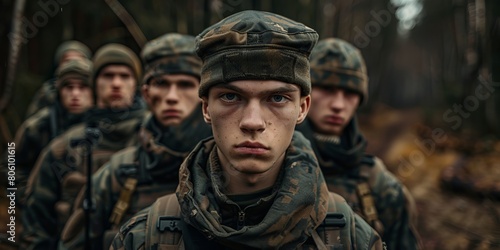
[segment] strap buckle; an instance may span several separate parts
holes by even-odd
[[[180,224],[181,219],[179,217],[169,216],[159,216],[158,218],[157,225],[156,225],[159,231],[162,232],[167,231],[165,230],[172,231],[181,231]]]
[[[346,219],[343,213],[327,213],[327,214],[323,222],[323,225],[326,227],[342,228],[345,227],[346,223]]]

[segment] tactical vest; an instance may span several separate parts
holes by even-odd
[[[179,204],[175,194],[171,194],[158,199],[149,210],[146,225],[145,249],[167,249],[171,250],[180,249],[185,249],[185,243],[191,240],[183,238],[182,229],[185,225],[181,218],[181,213]],[[352,244],[350,226],[354,224],[350,216],[352,212],[340,196],[333,193],[329,193],[328,210],[327,215],[322,224],[313,232],[312,237],[313,244],[319,249],[351,249]],[[308,246],[302,246],[303,249],[308,249]],[[344,203],[345,205],[336,206],[340,203]]]
[[[140,178],[149,172],[143,169],[142,175],[140,172],[139,165],[137,161],[137,156],[138,152],[137,147],[131,147],[122,151],[117,157],[113,156],[110,161],[110,166],[112,170],[112,194],[119,194],[119,198],[115,204],[109,220],[112,227],[105,231],[103,239],[103,249],[109,249],[113,239],[117,233],[122,223],[125,222],[142,209],[154,203],[158,198],[175,192],[176,185],[168,183],[156,183],[151,181],[151,178]]]
[[[348,183],[344,182],[345,185],[339,185],[331,183],[330,179],[335,179],[339,177],[335,176],[331,176],[325,175],[325,179],[327,183],[328,190],[343,196],[352,207],[353,210],[357,213],[372,227],[382,236],[384,232],[384,227],[379,218],[376,206],[376,202],[373,195],[373,186],[376,181],[377,175],[373,174],[378,160],[371,156],[364,156],[361,161],[361,164],[359,168],[359,175],[354,177],[350,176],[348,178]],[[350,197],[344,197],[344,190],[338,188],[338,186],[347,186],[351,183],[351,179],[354,186],[357,203],[359,207],[352,203]]]

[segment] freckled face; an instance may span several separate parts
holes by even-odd
[[[293,134],[296,125],[304,120],[310,105],[310,96],[300,97],[300,89],[297,85],[271,80],[264,81],[252,80],[242,80],[214,86],[210,89],[207,97],[203,97],[203,110],[205,121],[212,125],[213,134],[218,148],[218,154],[223,168],[229,168],[238,173],[252,175],[265,173],[272,169],[279,171],[283,161],[286,150],[290,144]]]

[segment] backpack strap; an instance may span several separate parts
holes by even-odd
[[[159,198],[151,207],[148,214],[146,225],[146,230],[145,249],[165,249],[168,245],[168,249],[184,249],[184,244],[182,238],[180,207],[175,194],[171,194]]]
[[[337,201],[333,192],[329,192],[328,209],[327,214],[323,222],[312,234],[313,239],[319,249],[344,249],[345,246],[347,250],[351,246],[350,241],[350,233],[348,225],[347,227],[348,221],[349,211],[342,206],[337,206]]]
[[[370,188],[367,182],[361,182],[356,185],[356,191],[358,196],[360,200],[360,202],[363,212],[363,214],[367,221],[371,226],[377,219],[378,221],[378,214],[375,205],[374,199]]]
[[[124,216],[130,205],[130,203],[132,195],[135,191],[137,184],[137,179],[129,177],[130,178],[127,178],[122,189],[121,189],[119,198],[115,205],[109,220],[112,225],[116,227],[119,227]]]
[[[113,194],[120,190],[119,198],[114,207],[109,219],[109,221],[112,225],[112,228],[118,229],[120,226],[123,218],[127,211],[130,206],[132,196],[136,189],[138,181],[136,178],[129,176],[125,181],[123,186],[116,180],[112,182]],[[111,175],[115,174],[113,170],[117,165],[119,172],[121,171],[122,167],[127,169],[131,167],[135,170],[136,166],[134,163],[136,156],[136,147],[123,150],[118,154],[110,159],[110,162],[112,171]]]
[[[373,178],[377,175],[371,174],[370,170],[375,166],[376,162],[375,158],[367,155],[363,157],[362,162],[361,172],[360,174],[362,178],[356,185],[356,193],[358,197],[360,204],[362,212],[362,216],[369,224],[371,226],[382,236],[384,231],[384,227],[378,216],[377,209],[375,205],[375,200],[369,182],[370,182],[369,178]]]

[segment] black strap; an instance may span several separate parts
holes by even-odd
[[[327,227],[342,228],[346,226],[346,219],[343,213],[332,213],[328,212],[322,224],[323,227]]]

